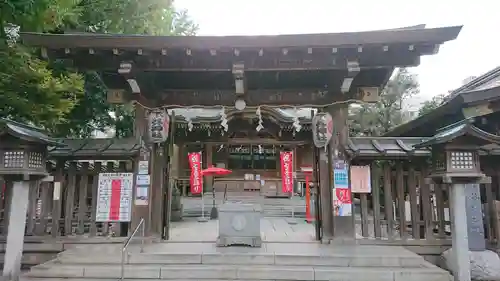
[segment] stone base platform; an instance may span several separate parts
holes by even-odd
[[[125,280],[132,280],[214,280],[331,280],[354,281],[448,281],[452,280],[448,272],[430,264],[421,257],[401,247],[387,246],[349,245],[350,246],[326,245],[315,243],[263,243],[262,248],[236,247],[219,248],[213,243],[155,243],[146,245],[143,253],[140,252],[139,245],[131,245],[125,261]],[[53,261],[33,267],[31,271],[22,276],[21,281],[57,281],[116,280],[120,278],[121,260],[121,245],[87,245],[63,252]]]

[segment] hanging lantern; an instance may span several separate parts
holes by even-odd
[[[149,138],[152,143],[159,143],[164,142],[168,139],[169,125],[169,116],[165,110],[155,110],[150,112],[148,119]]]
[[[331,138],[333,134],[333,121],[332,116],[328,113],[319,113],[315,115],[312,121],[312,125],[313,139],[314,145],[319,148],[326,147]]]

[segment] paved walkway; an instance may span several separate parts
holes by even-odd
[[[310,242],[315,241],[315,233],[314,224],[307,224],[303,218],[298,218],[294,219],[296,224],[289,224],[290,218],[277,218],[265,217],[261,219],[261,235],[264,241],[273,242]],[[181,222],[173,222],[170,234],[171,241],[178,242],[215,242],[218,235],[218,220],[210,220],[206,222],[198,222],[197,218],[187,218]],[[368,236],[364,238],[374,238],[374,229],[373,220],[368,223]],[[361,223],[355,224],[356,236],[359,239],[363,238],[362,234]],[[383,239],[388,237],[386,225],[381,228]],[[399,237],[399,231],[394,230],[394,236]]]
[[[261,234],[264,241],[271,242],[310,242],[314,241],[315,233],[313,224],[308,224],[302,219],[296,219],[297,224],[293,225],[288,223],[289,219],[281,218],[263,218],[261,221]],[[218,235],[218,220],[210,220],[207,222],[198,222],[197,219],[189,219],[185,221],[172,223],[171,236],[171,241],[178,242],[215,242]]]

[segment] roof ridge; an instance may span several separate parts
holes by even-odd
[[[0,122],[1,121],[12,124],[13,125],[27,129],[28,129],[45,133],[47,133],[47,132],[44,128],[33,125],[12,120],[8,118],[0,118]]]
[[[449,100],[462,93],[463,92],[470,91],[471,86],[472,87],[477,87],[482,85],[486,83],[492,79],[488,80],[486,79],[491,78],[493,78],[497,76],[495,75],[500,75],[500,66],[497,66],[497,67],[477,77],[471,81],[465,84],[454,90],[448,95],[447,100]]]

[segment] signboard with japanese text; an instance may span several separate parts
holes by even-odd
[[[201,172],[202,163],[201,162],[202,157],[201,152],[194,152],[188,154],[188,158],[191,170],[190,183],[190,190],[191,194],[199,194],[203,192],[203,180]]]
[[[371,179],[370,166],[351,166],[350,168],[351,190],[352,193],[371,193]]]
[[[134,204],[140,206],[144,206],[149,204],[148,192],[151,181],[150,176],[149,174],[145,175],[139,175],[141,174],[137,175],[136,176],[136,191]]]
[[[293,192],[293,152],[287,152],[283,151],[282,153],[281,151],[281,164],[282,186],[282,192],[284,193],[288,193]]]
[[[143,175],[145,174],[149,174],[149,161],[145,161],[143,160],[144,161],[139,161],[138,166],[138,174]]]
[[[333,198],[334,214],[337,216],[352,216],[352,197],[351,190],[349,184],[349,172],[348,165],[345,161],[341,160],[334,160],[332,165],[333,171]]]
[[[98,179],[98,193],[96,211],[96,222],[129,222],[131,219],[131,207],[133,188],[133,173],[100,173]]]

